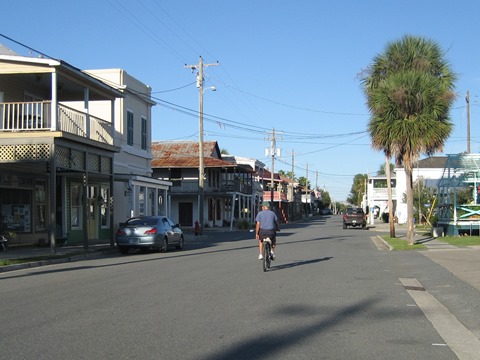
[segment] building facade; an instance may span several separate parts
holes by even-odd
[[[29,57],[9,54],[0,56],[0,160],[2,171],[0,178],[0,230],[15,233],[17,243],[50,243],[53,250],[58,242],[79,243],[86,247],[94,240],[112,241],[113,227],[113,213],[110,201],[113,189],[114,174],[114,156],[120,149],[114,144],[115,128],[115,118],[113,107],[116,99],[124,96],[121,92],[61,60]],[[96,101],[109,104],[108,111],[101,117],[93,116],[89,109]],[[74,103],[83,103],[82,109],[74,108]]]

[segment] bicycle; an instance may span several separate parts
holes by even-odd
[[[263,258],[262,263],[263,271],[265,272],[270,268],[271,262],[273,259],[271,253],[272,240],[268,237],[264,237],[262,240],[263,248]]]

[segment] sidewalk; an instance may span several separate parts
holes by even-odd
[[[108,256],[119,252],[116,248],[112,247],[108,244],[91,244],[86,252],[82,245],[57,247],[55,252],[55,254],[49,246],[42,247],[36,246],[10,246],[7,251],[0,251],[0,259],[3,260],[32,258],[32,262],[2,266],[0,266],[0,273],[9,271],[42,266],[59,263],[69,262]]]
[[[442,266],[461,280],[469,284],[480,291],[480,246],[462,247],[457,247],[441,241],[441,237],[435,238],[415,233],[414,240],[421,243],[427,247],[427,251],[420,251],[421,254],[429,258],[433,261]],[[370,225],[370,229],[385,234],[389,234],[389,223],[377,223],[373,225]],[[406,225],[395,225],[395,235],[400,238],[406,237]]]

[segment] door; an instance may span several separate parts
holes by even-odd
[[[190,203],[179,203],[178,207],[179,211],[179,215],[178,217],[180,225],[185,226],[193,226],[193,203],[189,202]]]
[[[88,206],[87,223],[88,239],[90,240],[94,240],[98,239],[98,212],[99,214],[98,207],[98,201],[94,198],[88,198],[87,202]]]

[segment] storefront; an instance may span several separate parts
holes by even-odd
[[[0,227],[1,231],[13,232],[19,236],[30,240],[36,237],[45,237],[47,232],[47,216],[48,212],[47,205],[47,181],[44,177],[17,175],[0,175]]]

